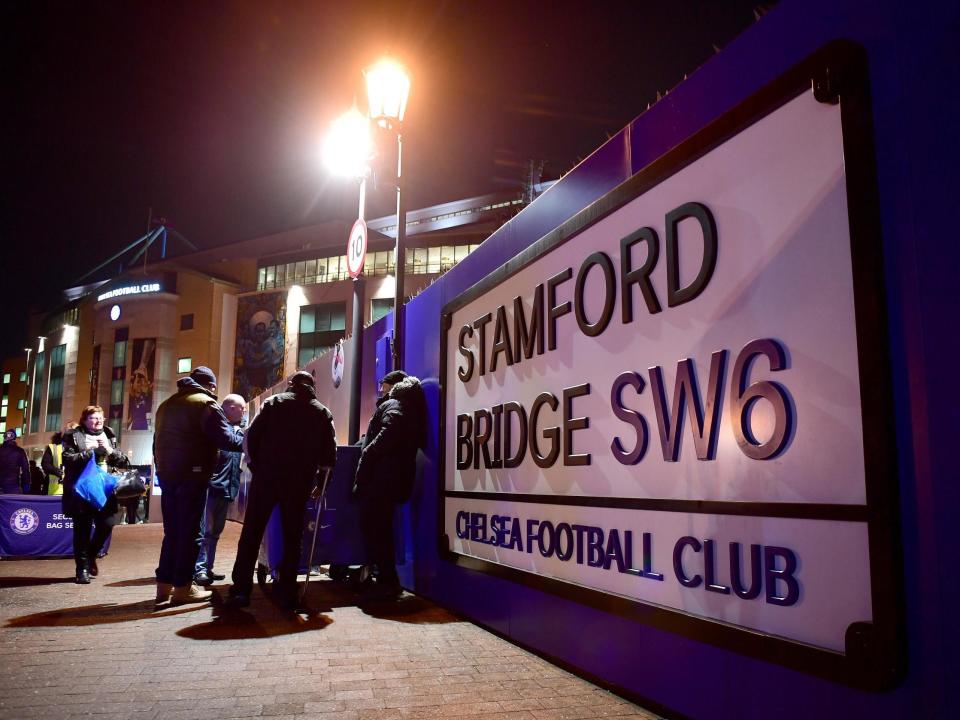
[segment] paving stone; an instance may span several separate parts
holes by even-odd
[[[229,585],[216,584],[214,602],[155,609],[153,574],[162,534],[158,525],[116,527],[110,554],[100,563],[101,575],[85,587],[66,582],[73,574],[72,559],[0,561],[0,720],[78,720],[83,717],[110,720],[222,720],[268,717],[272,720],[391,720],[481,717],[485,720],[535,720],[616,717],[651,718],[655,716],[419,598],[407,597],[411,610],[397,619],[366,614],[349,592],[325,579],[310,582],[307,600],[325,611],[314,617],[294,619],[284,616],[258,588],[248,611],[225,613],[219,605]],[[230,570],[241,526],[229,522],[218,549],[218,571]]]

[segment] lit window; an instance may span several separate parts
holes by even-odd
[[[378,298],[371,301],[371,322],[375,322],[386,315],[393,311],[394,298]]]
[[[3,384],[9,384],[11,381],[11,374],[9,373],[4,373],[3,376]]]
[[[5,404],[4,406],[0,407],[0,418],[6,418],[8,414],[8,408]]]
[[[192,369],[192,358],[188,357],[178,358],[177,368],[177,373],[182,374],[190,373]]]
[[[6,407],[9,403],[9,396],[5,395],[3,395],[1,400],[0,401],[0,406]]]
[[[0,422],[0,433],[2,433],[6,431],[6,421],[4,420]]]
[[[24,399],[19,399],[17,405],[17,410],[21,410],[25,409],[26,405],[26,400]]]
[[[337,340],[342,339],[345,326],[345,306],[342,302],[318,305],[304,306],[300,308],[300,315],[298,351],[298,367],[302,367],[314,357],[336,344]]]
[[[26,382],[27,380],[27,375],[26,371],[21,371],[20,376],[19,375],[20,382]]]

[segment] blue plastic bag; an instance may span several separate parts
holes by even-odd
[[[74,490],[78,496],[99,510],[105,506],[108,496],[114,493],[116,486],[116,479],[97,464],[95,455],[89,461],[77,480]]]

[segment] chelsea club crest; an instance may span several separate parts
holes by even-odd
[[[9,523],[12,530],[16,533],[22,535],[27,535],[32,533],[38,528],[40,523],[38,514],[33,510],[29,508],[22,508],[17,510],[10,516]]]

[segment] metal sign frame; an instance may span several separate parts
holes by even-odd
[[[904,619],[893,407],[883,261],[868,75],[864,50],[850,42],[831,43],[668,152],[521,252],[442,309],[440,373],[440,497],[438,516],[440,555],[447,561],[578,602],[627,619],[856,687],[878,691],[896,685],[903,675],[905,659]],[[552,504],[589,505],[582,498],[446,491],[447,351],[453,313],[544,255],[717,147],[811,87],[817,101],[840,105],[847,194],[861,401],[866,498],[864,506],[766,502],[727,502],[613,498],[610,506],[662,511],[867,522],[868,529],[873,623],[853,623],[847,630],[842,653],[619,596],[454,552],[444,529],[446,498],[466,497]]]

